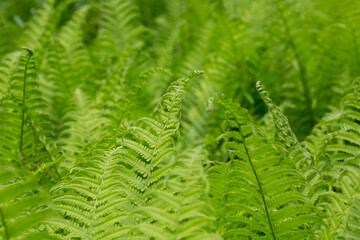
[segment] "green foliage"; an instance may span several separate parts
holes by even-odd
[[[294,168],[291,160],[283,155],[276,146],[268,142],[253,123],[246,110],[239,108],[234,103],[220,102],[225,108],[227,119],[222,125],[224,132],[218,139],[225,139],[225,147],[228,151],[229,159],[226,163],[220,163],[215,167],[211,168],[209,177],[212,181],[214,190],[213,194],[215,203],[219,208],[219,227],[225,239],[307,239],[315,234],[311,228],[322,222],[319,215],[308,198],[299,191],[307,184],[305,179]]]
[[[3,165],[0,174],[1,187],[0,190],[1,195],[0,202],[1,232],[0,233],[1,239],[58,239],[48,234],[44,222],[52,218],[56,219],[54,210],[51,203],[51,199],[47,192],[39,186],[34,178],[30,176],[24,176],[20,177],[18,172],[12,167]]]
[[[249,239],[360,239],[360,79],[360,5],[357,1],[341,0],[187,0],[93,0],[89,1],[71,0],[22,1],[2,0],[0,7],[0,239],[67,239],[71,240],[100,239],[192,240]]]

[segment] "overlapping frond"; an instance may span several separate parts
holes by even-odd
[[[352,89],[350,81],[360,74],[360,2],[352,0],[225,0],[180,0],[176,1],[142,0],[25,0],[0,0],[0,239],[62,239],[77,240],[94,239],[164,240],[277,239],[360,239],[360,134],[359,79],[355,80]],[[191,79],[201,75],[202,71],[187,72],[194,69],[204,69],[205,75],[189,84]],[[265,83],[272,97],[263,89],[259,80]],[[23,51],[16,50],[24,45]]]
[[[180,239],[210,239],[214,240],[222,238],[214,233],[215,231],[212,214],[212,210],[206,201],[208,186],[207,178],[203,164],[207,162],[206,152],[200,147],[194,149],[186,151],[183,155],[179,156],[175,161],[171,163],[171,169],[168,173],[165,178],[160,181],[157,187],[148,191],[145,195],[151,200],[151,204],[136,209],[135,212],[143,217],[143,222],[138,224],[133,227],[132,231],[139,232],[146,236],[158,239]]]
[[[129,136],[119,140],[119,144],[128,149],[128,153],[124,157],[123,163],[124,169],[122,174],[124,178],[132,188],[136,189],[141,195],[162,178],[167,173],[170,161],[175,151],[174,140],[178,131],[180,114],[181,103],[184,97],[185,87],[190,79],[202,73],[201,71],[196,71],[185,77],[176,81],[171,84],[154,111],[152,118],[143,118],[137,121],[129,130]]]
[[[90,67],[92,63],[87,49],[84,44],[83,39],[84,32],[82,28],[89,10],[89,5],[84,5],[75,12],[72,17],[61,29],[57,35],[55,39],[61,46],[63,48],[56,48],[61,51],[58,56],[58,61],[62,62],[61,66],[65,70],[66,74],[63,79],[64,83],[69,88],[70,92],[74,91],[78,87],[83,85],[83,84],[91,79],[92,68]],[[94,84],[89,84],[89,88],[94,87]],[[60,56],[64,59],[59,59]]]
[[[15,53],[10,53],[5,56],[1,61],[0,66],[0,99],[4,97],[7,93],[10,86],[11,79],[11,75],[14,71],[16,66],[16,63],[18,60],[20,52],[13,52]]]
[[[136,105],[139,106],[142,102],[138,103],[140,99],[142,91],[145,90],[144,84],[145,80],[152,76],[156,74],[163,74],[168,76],[172,76],[172,74],[169,70],[158,67],[155,68],[151,68],[140,74],[140,76],[130,83],[125,86],[124,87],[125,83],[120,84],[116,84],[118,88],[116,87],[111,90],[111,95],[115,97],[113,97],[110,103],[105,106],[107,109],[106,113],[106,117],[112,121],[112,125],[115,129],[120,127],[127,115],[131,112],[135,112],[133,107]],[[146,103],[143,104],[146,105]]]
[[[50,140],[53,136],[53,130],[48,116],[45,111],[46,103],[40,95],[35,64],[33,57],[33,52],[26,48],[21,55],[14,71],[11,76],[10,87],[7,96],[2,100],[0,112],[2,117],[0,123],[1,135],[0,152],[2,160],[6,160],[30,169],[35,170],[37,166],[45,162],[49,162],[53,161],[55,156],[52,156],[54,148],[50,144]]]
[[[221,163],[210,169],[210,179],[214,204],[218,208],[219,230],[225,239],[303,239],[314,237],[313,226],[321,223],[321,219],[308,198],[299,191],[306,183],[304,179],[296,170],[289,159],[282,154],[276,147],[267,141],[253,124],[246,110],[238,107],[234,104],[227,102],[222,102],[226,110],[227,118],[222,127],[225,133],[218,138],[225,140],[225,146],[229,153],[229,162]]]
[[[329,132],[329,137],[323,141],[322,152],[317,156],[317,160],[324,168],[323,174],[326,176],[328,188],[321,196],[320,200],[324,206],[328,215],[328,228],[322,233],[330,238],[341,239],[356,239],[360,237],[360,216],[358,210],[360,206],[359,199],[360,165],[359,167],[360,145],[359,139],[360,133],[360,127],[359,123],[360,115],[360,106],[359,102],[360,98],[359,91],[360,87],[359,79],[356,79],[353,84],[353,92],[347,95],[342,99],[341,106],[341,113],[337,120],[340,128]]]
[[[296,135],[292,131],[289,123],[287,117],[283,114],[281,110],[277,105],[273,103],[272,99],[269,97],[267,92],[263,89],[260,81],[258,81],[256,85],[257,90],[264,102],[267,106],[273,118],[274,123],[275,127],[275,141],[279,142],[286,152],[287,152],[288,156],[295,159],[295,163],[298,167],[302,167],[308,165],[312,158],[311,154],[309,153],[307,149],[302,146],[297,139]]]
[[[67,167],[71,167],[75,163],[75,159],[84,151],[86,146],[94,141],[99,139],[101,135],[105,133],[105,128],[108,124],[108,120],[102,116],[102,112],[98,109],[95,106],[90,100],[86,94],[79,89],[76,89],[73,97],[70,101],[70,106],[65,115],[63,116],[61,126],[61,132],[58,137],[57,143],[61,146],[64,151],[69,164]]]
[[[110,148],[113,142],[105,140],[105,144],[100,144],[93,149],[91,154],[83,159],[84,163],[76,166],[72,169],[70,175],[66,179],[55,186],[51,191],[55,196],[53,200],[57,209],[63,217],[63,221],[49,221],[49,224],[61,235],[66,239],[114,239],[106,236],[113,234],[113,233],[121,235],[121,231],[117,232],[119,226],[124,220],[121,215],[125,208],[127,200],[123,197],[128,195],[122,190],[126,188],[120,180],[120,175],[117,173],[121,170],[118,164],[119,160],[119,155],[124,150],[121,148]],[[110,149],[104,148],[101,146],[107,146]]]
[[[55,12],[55,6],[54,8],[55,0],[47,0],[43,2],[43,7],[37,11],[35,15],[32,18],[27,24],[22,43],[35,51],[41,53],[46,49],[42,47],[47,45],[49,40],[50,40],[51,32],[55,27],[57,19],[54,18]],[[38,55],[42,57],[42,53]]]
[[[39,186],[34,178],[30,176],[24,176],[20,177],[16,169],[12,167],[2,165],[0,172],[0,237],[7,240],[14,239],[22,239],[26,240],[35,239],[59,239],[49,235],[46,230],[45,221],[51,219],[56,219],[50,198],[47,193]]]
[[[127,131],[126,136],[120,135],[116,143],[116,138],[103,139],[103,141],[111,140],[108,144],[98,144],[99,149],[95,146],[91,155],[80,160],[84,164],[79,164],[71,170],[70,174],[65,180],[54,187],[52,191],[56,193],[54,200],[58,209],[64,217],[64,222],[52,223],[62,234],[68,238],[77,237],[83,239],[111,239],[127,236],[127,232],[132,228],[128,224],[135,223],[136,219],[132,215],[134,206],[145,205],[149,197],[143,194],[149,191],[153,185],[158,183],[167,173],[175,150],[173,138],[178,130],[181,102],[184,96],[184,88],[191,78],[201,74],[201,72],[194,72],[188,76],[173,83],[168,90],[154,112],[154,118],[142,118]]]
[[[137,6],[132,1],[116,0],[107,0],[101,2],[102,17],[100,20],[101,28],[97,37],[99,53],[99,58],[100,62],[105,61],[106,64],[109,64],[111,60],[109,57],[117,57],[118,54],[123,54],[125,50],[137,49],[141,48],[143,44],[141,37],[144,33],[145,28],[140,24]]]

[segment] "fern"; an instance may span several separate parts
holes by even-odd
[[[274,123],[276,129],[275,134],[275,141],[279,142],[280,144],[284,146],[284,149],[288,152],[288,156],[294,157],[297,165],[301,165],[306,161],[311,159],[312,157],[308,151],[302,146],[300,144],[296,136],[292,131],[287,118],[282,112],[279,107],[277,107],[267,95],[267,92],[263,89],[260,81],[258,81],[256,85],[258,91],[264,102],[267,106],[273,117]]]
[[[119,140],[121,145],[128,149],[128,154],[124,156],[125,160],[124,164],[132,166],[133,172],[125,168],[122,174],[129,184],[141,194],[143,193],[165,175],[168,169],[169,158],[174,152],[174,139],[179,127],[179,122],[181,102],[184,97],[184,89],[190,79],[202,73],[203,72],[194,72],[189,75],[172,83],[169,87],[167,92],[156,107],[153,114],[154,118],[143,118],[137,121],[128,131],[136,141],[130,138],[124,138]]]
[[[54,211],[51,205],[50,198],[47,194],[36,182],[37,181],[30,176],[24,176],[20,177],[16,170],[12,167],[7,166],[2,168],[0,172],[0,216],[1,220],[0,229],[0,235],[2,239],[10,240],[11,239],[57,239],[56,237],[52,237],[47,233],[43,224],[46,219],[54,218]]]
[[[125,192],[121,191],[124,187],[117,173],[120,169],[118,165],[118,158],[121,151],[120,147],[109,150],[95,147],[90,156],[82,160],[86,163],[72,169],[70,178],[56,185],[51,191],[57,194],[54,200],[56,207],[64,217],[63,221],[48,221],[52,226],[57,229],[56,232],[61,233],[67,239],[79,238],[82,239],[114,239],[106,236],[115,232],[117,223],[121,222],[121,206],[126,202],[124,198]]]
[[[169,239],[187,240],[195,239],[360,239],[359,161],[360,138],[359,93],[359,2],[347,0],[257,0],[191,0],[173,1],[141,0],[47,1],[31,0],[23,1],[1,0],[0,8],[0,239],[142,239],[146,240]]]
[[[63,59],[64,63],[61,65],[68,67],[64,71],[66,74],[64,79],[69,90],[71,92],[75,90],[77,86],[79,86],[85,83],[91,72],[91,67],[90,57],[84,45],[82,37],[83,33],[82,30],[82,26],[85,20],[87,14],[89,10],[89,6],[85,5],[76,11],[72,17],[65,26],[63,26],[56,39],[62,47],[61,51],[64,51],[60,56],[66,58]]]
[[[326,166],[324,173],[330,179],[328,191],[323,193],[322,201],[328,204],[324,206],[327,211],[329,228],[326,235],[333,238],[346,239],[356,239],[360,233],[356,224],[359,220],[359,214],[356,213],[359,206],[358,186],[359,176],[359,166],[357,162],[359,151],[359,144],[358,140],[359,130],[359,125],[357,122],[359,118],[359,81],[357,78],[353,84],[353,92],[344,97],[342,101],[341,114],[338,119],[341,128],[331,133],[332,138],[328,139],[323,144],[323,152],[319,154],[318,161]],[[331,160],[331,166],[327,165],[327,160]]]
[[[244,239],[248,238],[259,239],[304,239],[313,236],[313,232],[308,224],[321,224],[321,219],[307,197],[296,189],[307,184],[293,167],[289,159],[282,157],[281,151],[270,144],[261,136],[261,132],[254,126],[246,110],[239,108],[234,104],[226,102],[222,102],[226,110],[227,118],[223,125],[224,134],[219,137],[225,140],[225,147],[229,150],[230,160],[226,163],[221,163],[210,170],[210,177],[213,190],[211,192],[214,197],[214,203],[219,212],[219,229],[225,239]]]
[[[126,1],[120,0],[106,0],[101,3],[102,18],[100,21],[101,27],[98,37],[98,47],[101,52],[103,56],[100,56],[100,60],[109,63],[110,59],[101,59],[105,57],[105,54],[112,53],[111,55],[116,55],[116,53],[123,53],[124,49],[140,48],[143,44],[138,37],[143,33],[144,29],[139,23],[138,19],[138,15],[135,4]]]
[[[64,223],[51,223],[68,238],[77,237],[83,239],[111,239],[125,235],[128,229],[127,224],[134,221],[129,215],[129,211],[133,208],[132,204],[143,204],[147,197],[143,196],[145,191],[161,179],[166,173],[168,169],[165,165],[167,158],[174,152],[172,136],[176,133],[178,126],[179,105],[183,97],[185,87],[190,78],[202,73],[195,72],[187,78],[181,79],[173,83],[154,112],[154,119],[150,118],[141,119],[127,131],[141,141],[137,142],[123,137],[119,138],[119,146],[114,148],[115,141],[110,139],[108,145],[99,144],[100,150],[95,149],[88,160],[83,159],[84,164],[75,167],[68,179],[57,185],[53,190],[57,195],[54,200],[58,209],[64,217]],[[149,129],[139,127],[140,122],[147,125]],[[119,215],[113,216],[109,213],[116,211]],[[115,188],[118,194],[113,195]],[[105,159],[102,154],[107,155]],[[74,198],[75,194],[80,196]]]
[[[144,216],[143,222],[135,226],[133,231],[141,232],[146,236],[150,236],[156,239],[220,239],[220,237],[210,232],[214,232],[211,213],[212,212],[206,202],[208,185],[205,172],[202,164],[206,162],[206,153],[199,147],[189,151],[171,163],[171,169],[163,180],[160,181],[157,188],[149,190],[146,194],[153,204],[138,208],[134,212]]]
[[[55,156],[50,155],[51,148],[50,141],[53,135],[51,126],[49,124],[49,118],[44,110],[46,105],[39,91],[35,65],[33,57],[33,53],[30,49],[25,49],[19,60],[16,71],[12,74],[10,87],[8,95],[1,103],[2,109],[1,113],[3,117],[1,120],[1,136],[2,140],[1,149],[1,155],[6,159],[24,167],[33,169],[34,165],[38,165],[44,162],[50,162],[55,160]]]
[[[55,28],[56,21],[57,19],[52,18],[55,13],[54,5],[56,1],[52,0],[44,1],[43,8],[38,11],[29,22],[26,27],[26,30],[24,31],[23,44],[33,50],[39,52],[41,52],[45,49],[42,47],[47,45],[50,39],[50,35],[51,29]],[[43,55],[40,53],[39,56]]]
[[[14,67],[15,67],[19,57],[19,53],[11,53],[2,59],[0,67],[0,84],[1,98],[5,96],[10,86],[10,81],[12,72],[14,72]]]
[[[92,105],[90,101],[86,95],[79,89],[75,90],[73,99],[70,100],[72,105],[65,115],[63,117],[62,130],[59,136],[58,144],[63,146],[62,149],[68,153],[70,158],[71,158],[80,154],[83,148],[94,140],[98,139],[105,126],[107,125],[107,120],[103,118],[101,112]]]

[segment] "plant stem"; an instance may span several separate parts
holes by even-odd
[[[5,236],[6,240],[10,240],[10,238],[8,228],[6,224],[4,214],[1,208],[0,209],[0,216],[2,221],[2,225],[4,228]]]
[[[30,53],[26,63],[25,68],[23,82],[23,88],[22,105],[22,116],[21,129],[20,138],[20,142],[19,146],[20,152],[22,152],[23,140],[24,123],[25,121],[25,105],[26,89],[26,85],[27,69],[29,61],[32,55]]]
[[[276,237],[273,228],[269,213],[267,205],[265,198],[260,181],[258,177],[257,173],[253,164],[247,147],[246,144],[245,138],[241,130],[241,125],[239,131],[240,132],[242,140],[246,154],[253,172],[257,182],[264,206],[267,218],[272,236],[274,240],[276,240]]]

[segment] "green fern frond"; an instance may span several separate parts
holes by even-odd
[[[87,49],[85,47],[83,41],[83,29],[82,27],[85,21],[90,8],[88,5],[84,5],[76,11],[70,20],[60,30],[55,39],[63,48],[63,52],[60,56],[66,58],[59,60],[66,64],[62,65],[67,67],[70,69],[66,69],[67,73],[64,80],[69,88],[71,92],[86,82],[91,75],[89,74],[92,72],[90,56]],[[89,84],[89,88],[95,85],[93,84]]]
[[[285,112],[289,119],[294,131],[299,139],[302,140],[310,133],[310,129],[316,124],[318,118],[325,114],[324,110],[316,109],[316,101],[319,97],[316,93],[321,91],[312,79],[318,74],[315,69],[311,69],[315,59],[318,54],[318,32],[314,32],[309,22],[316,21],[315,14],[310,14],[305,17],[305,13],[312,10],[311,5],[304,2],[289,0],[283,1],[271,0],[269,5],[270,9],[269,14],[277,16],[269,26],[269,32],[271,41],[270,45],[272,49],[269,53],[269,57],[278,59],[269,70],[282,82],[276,82],[284,87],[278,95],[282,95],[289,101],[295,105],[288,107]],[[300,131],[305,128],[309,130],[307,133]],[[299,115],[303,116],[300,119]]]
[[[104,145],[100,144],[98,150],[96,146],[90,155],[81,160],[84,164],[79,164],[71,170],[70,175],[62,182],[55,186],[52,190],[56,195],[54,199],[58,210],[63,214],[64,222],[51,222],[51,225],[69,239],[75,237],[83,239],[112,239],[126,236],[131,224],[135,219],[129,215],[133,210],[134,204],[145,204],[148,197],[144,195],[145,191],[164,177],[168,170],[165,163],[169,163],[168,157],[175,151],[172,137],[178,129],[178,121],[181,101],[183,97],[185,87],[190,78],[197,76],[200,72],[195,72],[186,77],[173,83],[154,112],[154,118],[142,118],[127,132],[134,138],[121,137],[117,140],[119,147],[111,148],[115,145],[114,140],[110,140],[110,143]]]
[[[57,219],[51,203],[50,202],[50,198],[44,190],[43,190],[37,185],[36,180],[28,176],[20,177],[14,168],[10,167],[4,167],[4,164],[0,172],[0,233],[1,239],[7,240],[14,239],[59,239],[49,235],[46,230],[45,222],[50,219]]]
[[[54,0],[47,0],[43,2],[43,7],[37,11],[30,21],[26,24],[26,30],[24,31],[23,44],[27,46],[37,52],[42,52],[38,55],[41,56],[44,49],[42,47],[46,45],[50,39],[51,31],[55,28],[56,20],[58,20],[53,18],[55,14],[55,10],[54,6],[55,2]]]
[[[124,191],[125,187],[118,173],[121,170],[118,164],[122,148],[114,148],[109,150],[105,150],[100,147],[95,146],[91,154],[83,159],[84,163],[73,168],[65,180],[56,185],[50,192],[55,193],[54,201],[56,208],[64,218],[62,221],[49,221],[49,224],[66,239],[71,239],[75,238],[84,239],[114,239],[106,236],[117,232],[121,228],[117,228],[125,221],[123,212],[128,208],[128,200],[124,197],[129,194]],[[108,141],[106,145],[112,145]]]
[[[221,239],[220,236],[210,233],[215,231],[212,221],[211,210],[206,202],[208,185],[205,171],[202,164],[207,158],[201,146],[192,150],[188,151],[173,162],[171,168],[164,179],[159,182],[156,188],[150,190],[144,195],[152,200],[147,206],[136,208],[134,212],[141,215],[144,219],[138,225],[134,226],[132,231],[139,232],[148,237],[152,237],[156,239]]]
[[[218,208],[219,230],[225,239],[303,239],[314,237],[313,226],[322,223],[318,212],[307,197],[296,189],[304,187],[306,182],[293,166],[289,159],[283,157],[281,152],[265,139],[253,124],[246,110],[238,107],[232,103],[221,101],[226,110],[227,118],[222,127],[225,133],[218,138],[225,140],[225,146],[229,152],[230,160],[226,163],[222,163],[210,169],[210,183],[213,190],[209,192],[214,196],[214,206]]]
[[[360,234],[359,225],[360,227],[360,215],[358,214],[359,202],[360,164],[359,166],[360,142],[358,141],[360,134],[360,127],[359,123],[360,115],[360,106],[359,102],[360,98],[360,82],[357,78],[353,84],[353,92],[345,96],[341,102],[341,114],[337,120],[341,128],[329,132],[330,136],[327,140],[323,142],[323,150],[319,155],[317,161],[324,166],[324,174],[328,179],[329,189],[320,196],[320,200],[324,207],[328,215],[328,227],[324,234],[331,236],[332,238],[347,239],[356,239]],[[331,165],[326,163],[330,161]]]
[[[296,164],[299,166],[305,164],[307,160],[311,160],[312,156],[310,154],[298,141],[296,135],[292,131],[289,123],[287,117],[283,114],[281,110],[277,105],[273,103],[272,99],[269,97],[267,92],[263,89],[260,80],[256,84],[256,88],[262,99],[267,106],[273,118],[276,130],[275,133],[275,141],[279,142],[284,148],[288,152],[288,156],[295,157]]]
[[[186,77],[176,81],[171,84],[159,103],[156,107],[153,114],[153,118],[142,118],[136,122],[129,132],[133,136],[130,140],[126,137],[123,139],[119,139],[119,143],[130,150],[125,158],[124,164],[130,163],[131,166],[137,166],[136,162],[146,164],[147,171],[141,170],[139,174],[143,175],[145,172],[145,177],[135,178],[135,173],[139,170],[130,168],[131,171],[124,171],[124,176],[131,186],[139,190],[141,194],[166,174],[166,166],[169,160],[169,156],[172,156],[175,150],[174,145],[174,139],[179,127],[179,123],[181,103],[184,97],[185,92],[185,88],[191,78],[195,77],[203,73],[200,71],[194,71]],[[136,171],[130,175],[126,175],[127,172],[131,173],[132,171]]]
[[[151,68],[141,73],[140,76],[130,83],[124,86],[125,82],[121,84],[117,84],[111,91],[110,96],[117,95],[117,97],[114,96],[111,104],[109,102],[106,107],[108,111],[106,111],[105,116],[112,121],[115,128],[119,128],[129,113],[134,111],[134,106],[139,106],[141,103],[138,102],[141,95],[141,91],[145,89],[144,84],[145,80],[152,76],[156,74],[163,74],[172,77],[172,73],[168,70],[160,67]],[[120,92],[123,93],[120,97]]]
[[[33,57],[33,53],[30,49],[25,49],[19,60],[16,69],[12,74],[8,96],[1,103],[1,108],[0,110],[2,117],[0,121],[1,136],[0,153],[3,158],[30,169],[34,170],[35,167],[44,162],[50,162],[54,161],[54,157],[51,152],[56,151],[51,144],[51,140],[53,137],[53,129],[50,123],[49,117],[46,113],[46,104],[40,93],[39,89],[35,63]]]
[[[117,0],[107,0],[101,2],[102,19],[100,20],[101,28],[98,35],[98,48],[100,51],[100,61],[107,60],[107,64],[110,59],[104,59],[108,53],[114,56],[124,53],[124,51],[132,49],[138,49],[142,47],[143,43],[140,39],[139,36],[144,33],[145,28],[140,24],[138,11],[135,4],[129,1]]]
[[[75,162],[75,158],[81,154],[85,149],[86,146],[94,141],[99,139],[105,128],[108,124],[108,120],[102,116],[102,112],[96,108],[94,104],[90,100],[80,89],[76,89],[72,99],[70,99],[70,105],[62,119],[61,127],[61,131],[58,137],[57,143],[61,146],[69,163],[67,163],[67,167],[71,167]]]
[[[1,61],[0,66],[0,99],[4,97],[8,91],[8,89],[10,86],[11,78],[11,74],[15,71],[16,63],[18,60],[20,53],[21,52],[13,52],[15,53],[10,53],[5,56]]]

